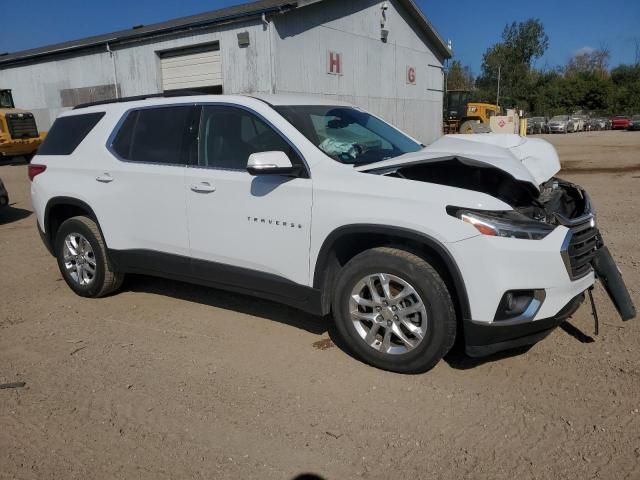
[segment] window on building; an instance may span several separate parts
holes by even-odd
[[[185,165],[195,161],[197,154],[197,122],[200,109],[192,106],[169,106],[164,107],[140,109],[130,112],[120,128],[112,144],[113,150],[123,159],[136,162],[177,165]]]

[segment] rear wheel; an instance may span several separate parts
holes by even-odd
[[[77,216],[64,221],[57,232],[55,244],[55,251],[60,271],[67,284],[76,294],[86,297],[102,297],[118,289],[121,285],[125,275],[114,271],[112,266],[108,259],[105,244],[97,224],[88,217]]]
[[[448,352],[455,340],[456,322],[453,304],[445,283],[435,269],[423,259],[409,252],[392,248],[383,247],[366,251],[351,259],[340,273],[333,296],[333,310],[337,331],[348,347],[362,360],[381,369],[405,373],[417,373],[429,370]]]

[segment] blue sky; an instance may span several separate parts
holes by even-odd
[[[635,39],[640,43],[640,0],[566,0],[498,1],[458,0],[454,2],[439,0],[416,0],[445,40],[451,39],[458,59],[471,66],[475,74],[479,72],[483,52],[498,40],[505,24],[512,21],[519,21],[534,17],[541,19],[550,38],[550,47],[544,58],[538,61],[538,67],[562,65],[579,49],[605,46],[610,49],[612,66],[622,63],[633,63],[635,58]],[[11,52],[123,29],[139,24],[146,24],[238,4],[241,0],[111,0],[107,1],[83,0],[67,0],[55,2],[48,0],[32,0],[28,3],[3,1],[3,25],[0,29],[0,52]]]

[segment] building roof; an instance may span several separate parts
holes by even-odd
[[[136,26],[130,29],[85,38],[12,53],[0,54],[0,67],[12,64],[45,57],[98,47],[104,47],[135,40],[187,30],[238,21],[251,17],[299,8],[326,0],[260,0],[252,2],[153,24]],[[432,43],[435,49],[445,58],[451,58],[451,53],[447,46],[417,5],[414,0],[398,0],[416,22],[420,29]]]

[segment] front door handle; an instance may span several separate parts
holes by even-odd
[[[213,186],[208,182],[200,182],[202,183],[192,184],[190,187],[191,190],[197,193],[210,193],[215,192],[216,188]]]
[[[105,172],[104,174],[97,177],[96,176],[96,181],[103,183],[109,183],[113,181],[113,177],[108,173]]]

